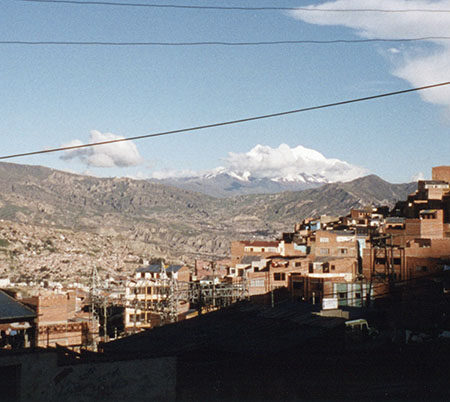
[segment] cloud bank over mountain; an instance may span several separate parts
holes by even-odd
[[[268,178],[278,180],[294,181],[299,180],[306,175],[318,180],[331,181],[349,181],[367,174],[367,170],[337,159],[329,159],[317,151],[300,146],[292,148],[286,144],[282,144],[277,148],[271,148],[270,146],[258,145],[246,153],[230,153],[226,159],[228,170],[236,172],[243,172],[256,178]]]
[[[335,26],[343,26],[354,29],[359,36],[365,38],[379,38],[390,39],[432,37],[450,37],[450,13],[426,12],[330,12],[312,12],[297,10],[290,13],[292,17],[311,24]],[[402,44],[401,48],[392,48],[388,50],[393,63],[392,74],[407,81],[414,87],[448,81],[448,71],[450,71],[450,41],[435,38],[419,43]],[[310,9],[331,9],[335,10],[350,9],[362,9],[405,10],[424,9],[429,10],[450,9],[450,0],[433,1],[419,0],[366,0],[362,2],[358,0],[339,0],[307,6]],[[445,87],[419,92],[422,99],[428,102],[446,107],[450,112],[450,90]]]
[[[67,150],[60,158],[66,160],[78,159],[87,166],[98,167],[126,167],[135,166],[143,162],[143,160],[135,144],[131,141],[122,142],[98,146],[71,150]],[[125,138],[111,133],[102,133],[93,129],[90,133],[89,143],[94,143],[119,139]],[[63,145],[63,147],[81,145],[84,143],[78,139]]]
[[[224,160],[226,166],[221,166],[209,171],[194,172],[190,170],[184,171],[165,170],[153,172],[152,178],[159,179],[196,177],[211,178],[225,174],[241,181],[248,181],[252,179],[269,179],[274,181],[322,183],[340,181],[349,181],[368,174],[368,170],[337,159],[327,158],[318,151],[306,148],[300,145],[292,148],[285,143],[276,148],[264,145],[257,145],[249,151],[244,153],[236,153],[230,152]]]

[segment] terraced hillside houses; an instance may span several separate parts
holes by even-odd
[[[278,240],[270,241],[236,241],[231,244],[231,266],[228,274],[236,280],[246,278],[249,296],[267,301],[278,297],[317,303],[331,298],[339,306],[368,306],[373,299],[390,294],[420,279],[432,278],[436,274],[450,268],[450,165],[432,168],[432,180],[419,180],[416,192],[408,196],[407,200],[398,202],[392,210],[385,206],[370,206],[360,209],[352,209],[347,216],[325,216],[306,219],[295,225],[293,232],[283,233]]]

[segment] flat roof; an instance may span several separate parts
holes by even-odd
[[[264,247],[278,247],[279,243],[278,241],[244,241],[245,246]]]

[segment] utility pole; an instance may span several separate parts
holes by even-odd
[[[92,270],[91,279],[90,295],[91,307],[91,317],[92,341],[92,346],[95,352],[97,347],[97,343],[96,334],[98,337],[98,311],[96,315],[95,308],[99,298],[100,284],[98,272],[96,267],[94,266]]]
[[[104,314],[103,322],[104,342],[108,341],[107,340],[107,301],[105,297],[103,304],[103,316]]]
[[[214,309],[216,306],[215,290],[216,291],[215,281],[216,263],[214,262],[212,262],[212,273],[213,271],[212,280],[213,280],[212,287],[212,303]]]

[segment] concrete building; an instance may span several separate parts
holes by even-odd
[[[126,288],[125,331],[133,332],[160,325],[164,321],[171,315],[170,319],[176,321],[182,318],[189,310],[189,302],[185,300],[176,300],[177,289],[182,286],[189,287],[190,275],[190,271],[187,266],[179,265],[164,266],[163,264],[157,264],[137,269],[133,280],[127,281]]]

